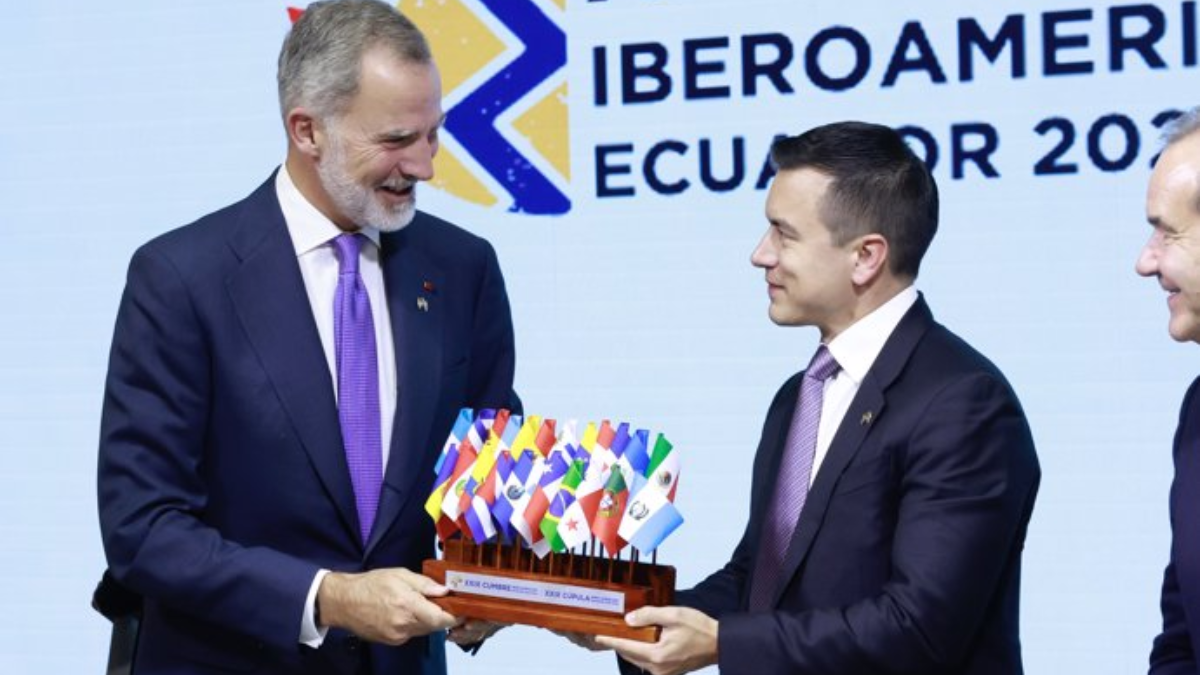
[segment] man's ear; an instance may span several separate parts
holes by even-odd
[[[289,111],[286,117],[285,124],[290,143],[301,153],[313,160],[320,158],[322,142],[320,137],[324,134],[321,127],[314,115],[301,106]]]
[[[889,257],[889,246],[886,238],[879,234],[873,233],[862,236],[856,241],[854,250],[855,258],[852,279],[853,283],[858,286],[865,286],[870,284],[886,271]]]

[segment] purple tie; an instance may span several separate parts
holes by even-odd
[[[368,294],[359,271],[359,254],[363,239],[362,235],[342,234],[334,239],[335,252],[339,261],[339,275],[334,304],[334,322],[339,414],[347,462],[355,495],[361,538],[364,543],[368,540],[376,514],[382,481],[382,444],[376,345],[372,314]]]
[[[838,371],[839,366],[824,344],[820,345],[806,370],[788,434],[776,481],[774,493],[760,537],[759,552],[751,583],[750,610],[755,611],[769,610],[772,597],[777,587],[785,555],[807,497],[815,453],[817,434],[822,410],[824,381]]]

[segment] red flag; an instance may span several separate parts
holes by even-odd
[[[545,419],[538,431],[533,444],[543,457],[547,457],[557,441],[555,428],[556,424],[554,419]]]
[[[474,460],[470,468],[471,474],[470,479],[464,484],[457,510],[460,519],[467,511],[474,495],[493,471],[496,458],[496,450],[499,444],[499,440],[505,428],[510,417],[510,411],[506,409],[500,409],[496,413],[491,426],[486,435],[482,440],[483,446],[476,449]],[[469,447],[471,443],[468,437],[466,443]]]
[[[611,557],[617,555],[627,543],[618,535],[618,530],[625,508],[628,497],[628,491],[622,472],[614,469],[611,473],[607,484],[601,496],[597,513],[592,525],[592,532],[603,544]]]
[[[609,420],[606,419],[601,421],[601,425],[597,434],[596,444],[606,449],[610,449],[615,436],[615,432],[611,425]]]

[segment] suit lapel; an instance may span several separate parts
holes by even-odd
[[[864,378],[832,441],[808,495],[784,560],[781,579],[790,581],[802,565],[823,522],[833,494],[841,476],[858,452],[871,429],[884,421],[884,411],[886,407],[886,390],[898,376],[922,337],[933,322],[928,306],[921,297],[902,318]],[[773,602],[777,602],[789,582],[785,581],[777,588]]]
[[[244,202],[237,227],[229,244],[242,263],[226,282],[231,301],[247,337],[257,354],[319,477],[349,532],[357,533],[357,513],[343,448],[332,382],[292,243],[275,195],[273,177]]]
[[[419,219],[399,233],[384,235],[381,241],[382,263],[394,343],[397,374],[398,396],[388,461],[379,508],[366,551],[368,555],[397,518],[417,487],[432,481],[432,476],[422,476],[434,450],[427,447],[435,414],[436,396],[441,389],[443,314],[436,289],[445,287],[438,268],[412,245],[411,230],[421,225]]]

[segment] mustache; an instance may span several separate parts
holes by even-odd
[[[385,188],[396,191],[405,191],[415,186],[417,182],[400,178],[393,178],[380,183],[379,187]]]

